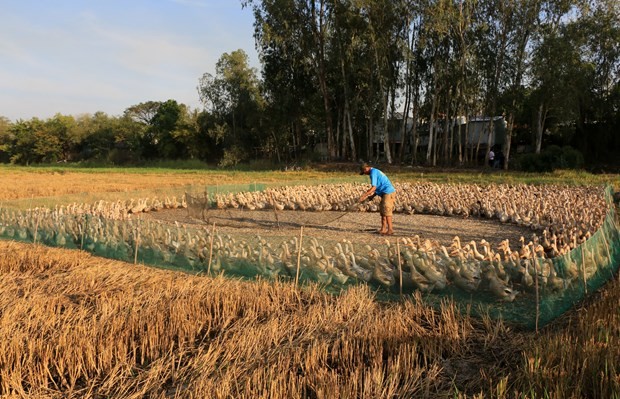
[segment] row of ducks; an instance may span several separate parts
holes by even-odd
[[[53,209],[55,217],[61,217],[69,215],[88,215],[102,217],[107,219],[120,220],[126,220],[136,215],[168,209],[180,209],[187,208],[186,195],[183,195],[178,198],[175,196],[167,196],[162,199],[148,197],[144,198],[124,200],[110,201],[99,200],[93,204],[78,203],[74,203],[67,205],[56,205]]]
[[[603,187],[552,185],[537,186],[521,184],[513,185],[500,184],[483,186],[474,184],[396,183],[395,213],[413,213],[449,216],[486,218],[528,227],[538,234],[548,256],[556,256],[569,252],[599,229],[610,208]],[[379,210],[379,197],[361,204],[356,201],[369,186],[361,184],[332,184],[311,186],[280,186],[261,191],[230,193],[214,193],[210,195],[196,196],[187,193],[179,197],[147,198],[108,202],[102,200],[92,204],[73,204],[66,206],[58,206],[54,209],[57,216],[70,215],[87,215],[100,216],[107,219],[126,220],[141,214],[166,209],[188,208],[205,212],[212,207],[223,209],[272,210],[375,212]]]
[[[415,213],[445,216],[474,217],[486,218],[528,227],[538,234],[548,256],[558,256],[573,249],[599,230],[610,209],[610,203],[606,200],[604,187],[553,185],[535,186],[522,184],[512,185],[501,184],[484,186],[472,184],[396,183],[395,212],[411,214]],[[334,184],[311,186],[287,186],[271,188],[261,192],[219,193],[210,199],[188,196],[187,206],[204,210],[208,206],[251,210],[272,209],[279,210],[373,212],[379,211],[379,198],[359,204],[357,200],[369,187],[362,184]]]
[[[34,209],[24,213],[0,209],[0,236],[64,247],[84,249],[101,256],[131,261],[136,258],[159,264],[235,274],[298,278],[339,285],[364,281],[391,289],[399,287],[424,291],[442,291],[453,288],[469,293],[485,291],[502,301],[513,301],[520,292],[532,291],[538,286],[542,291],[557,292],[590,278],[599,270],[599,266],[609,265],[612,254],[606,240],[597,240],[590,245],[582,246],[582,256],[578,259],[571,252],[550,259],[543,244],[544,240],[557,241],[555,236],[539,238],[535,233],[528,243],[523,237],[518,248],[512,249],[507,239],[494,249],[487,241],[462,243],[457,235],[448,247],[418,236],[400,238],[394,242],[386,240],[384,247],[356,246],[346,239],[336,243],[320,244],[314,237],[301,242],[296,237],[279,243],[270,242],[260,236],[241,239],[206,229],[193,229],[181,224],[168,225],[154,220],[117,220],[89,215],[59,215],[57,211],[48,209]]]

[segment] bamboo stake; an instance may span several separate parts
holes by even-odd
[[[401,261],[400,248],[399,241],[397,238],[396,242],[397,252],[398,261],[399,281],[399,292],[402,299],[403,291],[402,272]]]
[[[584,291],[586,295],[587,293],[587,281],[585,267],[585,248],[583,244],[581,246],[581,250],[582,264],[581,266],[582,270],[582,274],[584,285]]]
[[[532,256],[532,261],[534,265],[535,275],[535,279],[536,301],[536,308],[535,331],[537,335],[538,333],[538,329],[540,313],[539,304],[539,293],[538,274],[537,259],[536,254],[533,247],[531,245],[530,248]]]
[[[300,231],[300,236],[298,248],[297,261],[297,265],[295,281],[295,285],[297,288],[299,278],[300,268],[300,261],[302,244],[303,236],[303,226],[301,226]]]
[[[201,210],[201,216],[203,221],[207,221],[207,216],[206,218],[207,212],[210,206],[209,201],[209,195],[208,186],[205,187],[205,192],[204,197],[205,195],[205,200]]]
[[[213,244],[215,233],[215,223],[214,221],[213,226],[211,232],[210,243],[209,256],[208,265],[207,274],[210,274],[211,267],[212,261],[212,256]]]
[[[270,192],[270,194],[271,204],[273,208],[276,221],[276,223],[279,230],[280,228],[280,227],[278,215],[277,210],[275,204],[275,200],[273,196],[273,192]]]
[[[79,227],[81,231],[80,248],[80,250],[84,250],[83,249],[84,236],[86,231],[87,226],[87,222],[88,220],[86,216],[84,216],[83,222],[84,226],[83,227],[81,222],[79,226]]]
[[[138,225],[136,231],[134,243],[135,243],[134,258],[134,264],[137,264],[138,248],[140,240],[140,216],[138,219]]]
[[[38,213],[35,225],[34,235],[33,240],[34,245],[38,244],[37,243],[37,240],[38,228],[40,220],[41,215],[39,214]]]

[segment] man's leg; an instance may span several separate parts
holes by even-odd
[[[387,228],[386,233],[389,234],[393,234],[392,216],[387,216],[385,217],[386,221]]]
[[[385,214],[385,196],[381,196],[381,201],[379,205],[380,214],[381,216],[381,228],[379,232],[380,234],[384,234],[388,231],[387,220]]]
[[[383,196],[383,212],[385,220],[386,228],[384,234],[393,235],[392,215],[394,207],[394,194],[387,194]]]
[[[387,230],[388,232],[387,219],[385,216],[381,215],[381,228],[379,232],[380,234],[384,234]]]

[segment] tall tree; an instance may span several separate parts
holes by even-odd
[[[290,71],[293,75],[301,76],[306,75],[316,84],[321,101],[323,122],[321,130],[325,132],[329,157],[334,158],[337,154],[337,143],[334,135],[333,117],[332,112],[333,106],[332,91],[329,85],[329,63],[327,58],[329,50],[329,40],[332,34],[333,26],[328,0],[269,0],[257,1],[249,0],[242,3],[247,6],[252,4],[256,19],[255,28],[256,32],[255,36],[259,42],[258,48],[266,64],[266,68],[275,61],[271,55],[275,53],[283,55],[288,62],[286,68],[299,69],[301,73]],[[300,95],[304,100],[312,98],[312,91],[307,95]],[[317,109],[311,106],[311,110]]]
[[[250,151],[255,147],[261,144],[260,127],[261,120],[260,112],[264,106],[255,69],[249,66],[249,60],[247,54],[242,50],[237,50],[230,53],[224,53],[216,65],[216,75],[205,73],[200,80],[198,88],[200,97],[207,111],[214,115],[218,121],[210,134],[231,146],[235,146],[246,151]],[[234,150],[238,155],[244,151]]]
[[[565,123],[574,119],[578,105],[579,91],[583,89],[583,78],[579,52],[574,39],[579,39],[572,37],[563,18],[570,12],[574,10],[570,0],[560,0],[546,3],[543,9],[545,14],[541,23],[533,55],[532,66],[533,89],[532,98],[536,103],[534,119],[535,133],[535,153],[541,153],[543,134],[548,127],[548,122],[559,123]]]
[[[533,36],[537,31],[539,24],[539,17],[542,5],[542,0],[516,0],[514,8],[505,10],[511,12],[515,20],[513,34],[509,42],[508,51],[508,57],[510,61],[506,66],[508,71],[506,74],[508,85],[504,94],[505,101],[504,105],[507,111],[507,126],[503,149],[504,157],[504,169],[508,169],[510,160],[512,139],[516,115],[521,112],[525,98],[525,88],[523,85],[523,81],[529,58],[529,54],[528,50]]]

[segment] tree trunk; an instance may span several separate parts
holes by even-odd
[[[450,124],[449,122],[450,118],[450,114],[451,94],[451,90],[448,90],[446,102],[446,111],[444,125],[444,135],[443,162],[444,166],[448,162],[449,162],[452,145],[450,133],[451,133]]]
[[[541,103],[538,110],[537,117],[536,141],[535,148],[535,153],[540,155],[542,144],[542,139],[545,121],[546,121],[547,111],[543,103]]]
[[[278,165],[279,164],[281,163],[281,159],[280,152],[277,140],[277,138],[274,131],[272,130],[271,129],[271,133],[274,140],[274,145],[276,153]]]
[[[370,114],[370,116],[368,120],[368,160],[369,160],[373,159],[375,155],[374,152],[374,128],[373,123],[374,125],[372,114]]]
[[[346,159],[347,153],[347,146],[346,119],[346,115],[344,110],[342,113],[342,118],[340,118],[340,110],[339,112],[339,116],[338,131],[337,135],[340,145],[340,151],[339,155],[340,159]]]
[[[485,135],[486,133],[487,125],[484,125],[483,131],[479,132],[478,134],[478,138],[476,146],[474,158],[473,156],[472,159],[474,162],[474,164],[479,165],[477,164],[478,160],[480,147],[481,143],[481,139],[484,133]],[[486,157],[485,155],[485,159],[486,161]],[[487,153],[488,155],[488,150]]]
[[[503,152],[504,156],[503,160],[503,164],[502,166],[504,170],[508,170],[508,165],[510,157],[512,135],[514,122],[514,114],[511,112],[508,117],[508,122]]]
[[[437,100],[437,92],[436,90],[433,97],[430,116],[429,123],[429,135],[426,159],[427,164],[431,164],[432,159],[431,159],[434,142],[434,125],[435,121],[434,119],[435,115],[435,111]]]
[[[494,142],[494,137],[495,125],[493,116],[490,117],[490,118],[487,136],[487,141],[486,139],[487,145],[486,152],[484,162],[485,162],[485,166],[490,164],[489,163],[489,153],[491,150],[493,146]]]
[[[325,63],[324,17],[325,7],[324,1],[320,1],[320,6],[317,25],[317,12],[315,2],[311,1],[312,24],[312,28],[317,47],[318,52],[315,63],[317,68],[319,85],[323,100],[323,104],[325,115],[325,125],[327,136],[327,140],[328,152],[331,159],[335,158],[337,151],[337,144],[334,138],[331,113],[330,109],[329,92],[327,85],[327,75]]]
[[[296,123],[292,122],[291,123],[290,129],[292,142],[293,156],[296,160],[297,156],[297,148],[296,131],[295,124]],[[286,159],[290,161],[290,150],[289,152],[287,147],[286,155]],[[287,140],[286,139],[285,143],[289,141]]]
[[[407,125],[411,99],[410,88],[408,83],[406,87],[405,98],[405,106],[403,112],[403,121],[401,127],[401,145],[399,151],[398,160],[399,158],[399,163],[403,163],[403,158],[405,146],[408,141],[408,134]]]
[[[348,105],[348,101],[345,105],[345,111],[347,122],[349,135],[350,151],[351,159],[355,161],[357,158],[356,149],[353,132],[353,127],[352,127],[350,111]]]
[[[457,136],[458,142],[458,163],[460,166],[463,165],[463,157],[462,136],[462,125],[459,120],[457,120],[458,126]]]
[[[416,83],[414,87],[413,98],[412,127],[412,145],[410,150],[412,158],[411,159],[412,166],[417,160],[417,155],[419,142],[418,123],[419,107],[420,95],[419,93],[420,89],[417,78],[418,74],[416,69],[414,81]]]
[[[383,110],[384,114],[383,119],[384,139],[383,144],[385,154],[388,164],[392,164],[392,160],[390,146],[390,139],[388,121],[388,106],[389,96],[385,91],[384,105]]]
[[[343,85],[344,103],[343,130],[343,157],[346,151],[346,147],[345,144],[346,140],[345,138],[347,130],[347,123],[348,125],[349,141],[351,153],[351,157],[354,161],[357,157],[356,154],[355,143],[353,137],[353,130],[351,122],[349,101],[348,88],[345,67],[344,62],[344,58],[345,57],[341,56],[341,72]]]

